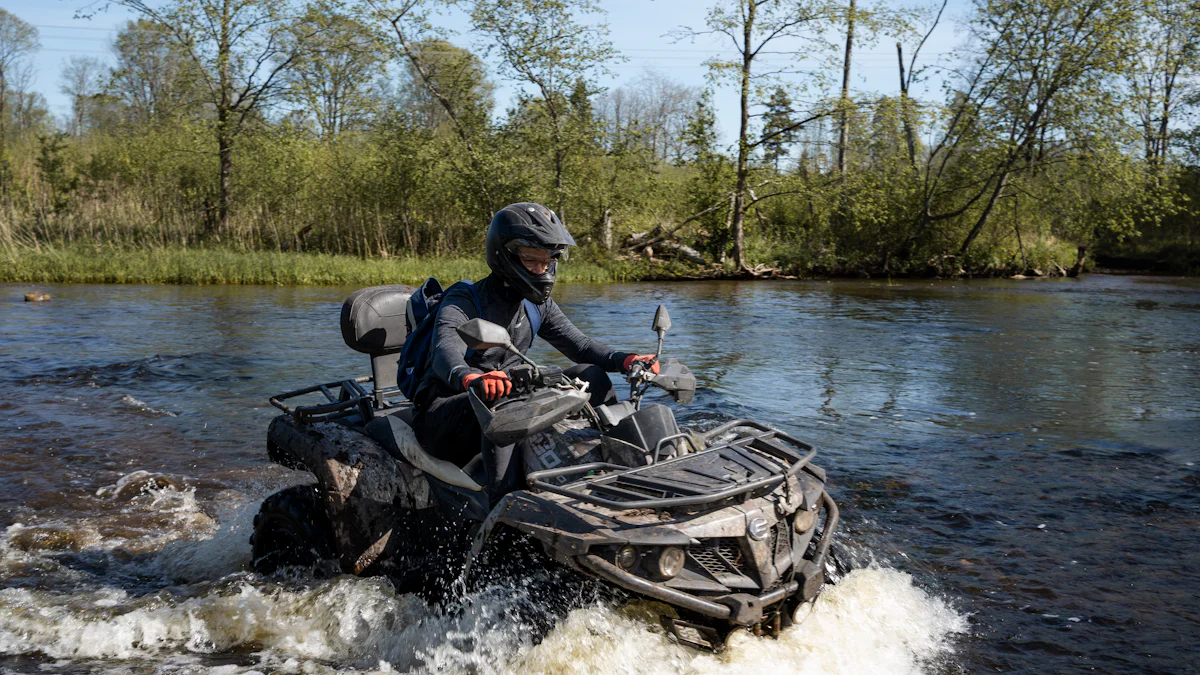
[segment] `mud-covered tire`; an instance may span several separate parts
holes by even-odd
[[[336,559],[331,524],[322,504],[318,487],[314,485],[297,485],[278,492],[264,500],[254,520],[254,532],[250,539],[252,551],[252,565],[255,572],[267,576],[285,567],[316,568],[321,561]]]

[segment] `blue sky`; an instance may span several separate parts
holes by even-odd
[[[703,62],[713,56],[729,56],[729,45],[715,38],[701,37],[692,42],[676,42],[666,34],[682,25],[701,29],[709,2],[681,0],[601,0],[613,44],[628,60],[610,66],[613,76],[601,82],[610,88],[635,80],[648,69],[687,85],[704,86],[706,71]],[[38,28],[42,48],[35,61],[37,71],[34,89],[45,95],[56,117],[69,113],[69,100],[59,91],[61,66],[73,55],[85,55],[111,61],[109,46],[118,28],[132,16],[125,10],[115,6],[88,19],[75,19],[76,11],[87,5],[88,0],[7,0],[4,8]],[[852,87],[859,92],[897,93],[898,81],[894,38],[883,38],[873,45],[857,45],[854,53]],[[948,57],[961,40],[958,25],[970,8],[969,0],[951,0],[941,23],[922,51],[922,62],[929,64]],[[716,90],[716,102],[723,135],[728,141],[736,131],[737,93],[727,85]],[[474,42],[461,15],[444,16],[444,25],[459,33],[451,41],[469,47]],[[509,83],[497,80],[497,101],[502,111],[516,92]],[[940,98],[940,81],[935,74],[914,95]],[[771,55],[769,63],[789,62],[791,56]],[[776,50],[788,50],[790,46],[782,42]]]

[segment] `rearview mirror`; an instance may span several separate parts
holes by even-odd
[[[671,326],[671,321],[665,305],[660,304],[657,309],[654,319],[652,328],[661,338]]]
[[[457,327],[456,331],[470,349],[479,351],[497,347],[503,348],[509,351],[516,351],[511,342],[511,338],[506,329],[492,322],[477,318],[468,321]]]

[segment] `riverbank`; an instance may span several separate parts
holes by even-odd
[[[376,258],[317,253],[250,251],[214,248],[180,248],[131,249],[112,247],[43,248],[0,248],[0,283],[43,283],[322,286],[367,286],[393,283],[418,284],[431,275],[442,281],[485,277],[489,272],[482,258],[434,257]],[[1046,270],[1009,266],[990,266],[981,270],[965,271],[951,260],[913,274],[869,273],[861,269],[799,265],[779,267],[759,264],[741,272],[724,265],[698,265],[672,260],[623,257],[609,260],[584,259],[579,255],[560,267],[559,280],[564,283],[765,279],[893,278],[1008,277],[1021,278],[1065,275],[1068,271],[1061,263],[1045,265]]]
[[[31,249],[25,248],[0,251],[0,282],[19,283],[100,283],[121,284],[370,286],[392,283],[418,284],[431,275],[443,281],[487,276],[488,270],[483,259],[445,258],[388,258],[364,259],[353,256],[312,253],[290,253],[176,248],[129,250],[107,248],[91,249]],[[584,261],[572,261],[562,267],[558,278],[565,282],[605,282],[626,280],[622,272]]]

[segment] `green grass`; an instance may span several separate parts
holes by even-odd
[[[441,258],[366,259],[350,256],[307,253],[250,252],[219,249],[193,249],[173,248],[133,250],[106,248],[35,249],[22,247],[0,250],[0,282],[45,283],[189,284],[196,285],[248,284],[261,285],[349,285],[368,286],[392,283],[417,284],[431,275],[445,282],[461,279],[480,279],[489,273],[483,259]],[[611,271],[592,262],[572,261],[560,267],[559,280],[565,282],[605,282],[625,278],[621,271]]]

